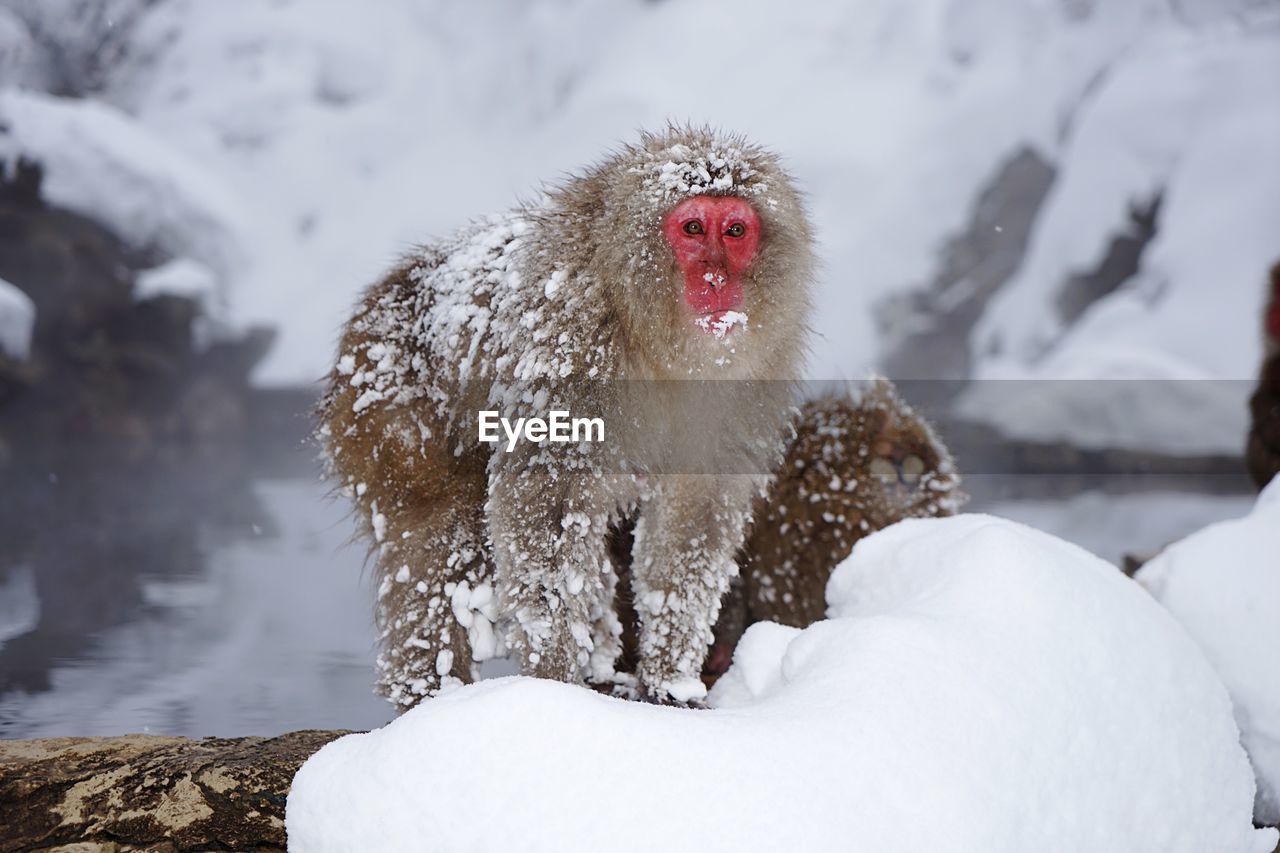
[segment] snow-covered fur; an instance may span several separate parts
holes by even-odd
[[[645,693],[660,700],[692,701],[704,695],[699,674],[755,498],[777,461],[790,384],[802,358],[813,261],[809,228],[798,195],[774,155],[743,140],[702,129],[673,127],[631,145],[538,201],[479,222],[410,256],[367,292],[345,330],[322,406],[320,435],[334,469],[349,488],[376,543],[381,690],[401,707],[474,677],[475,663],[512,649],[527,673],[569,681],[613,681],[621,629],[614,611],[616,574],[606,546],[607,529],[624,517],[635,516],[633,596],[641,622],[638,676]],[[662,217],[679,201],[697,194],[738,196],[751,202],[761,219],[759,252],[743,277],[745,327],[724,338],[704,333],[688,317],[673,256],[660,234]],[[495,409],[511,419],[559,410],[605,420],[604,442],[483,445],[477,439],[477,411]],[[680,382],[687,380],[777,380],[764,382]]]
[[[1252,421],[1246,449],[1246,461],[1253,480],[1260,489],[1267,485],[1280,471],[1280,262],[1270,270],[1268,299],[1264,311],[1264,362],[1259,382],[1250,402]]]
[[[952,516],[967,499],[960,489],[960,478],[948,449],[929,424],[899,397],[890,381],[880,380],[856,400],[837,393],[806,402],[796,422],[796,431],[767,500],[760,503],[744,548],[742,579],[747,625],[763,620],[804,628],[826,616],[825,590],[831,571],[849,555],[857,541],[904,518]]]

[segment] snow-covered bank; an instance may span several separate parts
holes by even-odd
[[[1193,642],[1144,591],[1088,552],[1032,529],[984,515],[904,522],[862,541],[828,585],[831,618],[800,632],[764,622],[748,630],[731,670],[713,693],[714,711],[689,711],[622,702],[567,685],[519,677],[482,682],[428,702],[377,732],[343,738],[320,751],[298,772],[287,808],[290,847],[299,851],[405,849],[531,850],[693,848],[715,850],[1015,851],[1069,849],[1122,853],[1264,853],[1276,843],[1275,831],[1252,829],[1253,777],[1238,740],[1227,693]]]
[[[1173,545],[1143,567],[1137,576],[1197,640],[1225,683],[1235,704],[1235,715],[1258,778],[1257,819],[1265,823],[1280,823],[1280,677],[1276,656],[1280,649],[1280,478],[1265,489],[1252,512],[1242,518],[1214,524]]]
[[[203,166],[119,110],[98,102],[58,98],[30,92],[0,90],[0,167],[12,173],[21,158],[39,163],[43,170],[42,199],[53,205],[67,209],[99,222],[132,248],[156,250],[171,257],[194,259],[215,272],[224,285],[242,272],[248,260],[241,231],[247,216],[236,199]]]
[[[1163,31],[1141,41],[1105,71],[1090,102],[1080,108],[1075,131],[1061,144],[1060,174],[1036,226],[1022,267],[991,303],[973,335],[972,349],[981,355],[975,372],[978,379],[1091,380],[1044,383],[1037,406],[999,391],[999,383],[977,383],[964,406],[1020,438],[1069,441],[1082,446],[1238,453],[1247,427],[1247,384],[1210,380],[1252,379],[1261,358],[1260,316],[1266,271],[1280,256],[1280,157],[1280,116],[1274,81],[1280,79],[1280,26],[1272,25],[1252,33]],[[1135,274],[1091,302],[1078,317],[1067,315],[1066,303],[1086,297],[1069,291],[1072,276],[1102,268],[1112,239],[1132,229],[1129,210],[1159,200],[1158,230]],[[1209,381],[1107,382],[1112,379]]]

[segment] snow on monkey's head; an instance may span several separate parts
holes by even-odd
[[[646,133],[582,176],[563,185],[553,200],[571,213],[569,238],[590,258],[588,273],[610,283],[608,299],[632,352],[656,374],[723,378],[796,375],[805,345],[815,263],[810,226],[798,191],[775,154],[741,137],[704,128],[673,125],[658,133]]]

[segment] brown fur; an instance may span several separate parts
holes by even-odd
[[[640,615],[638,679],[644,692],[660,701],[686,694],[699,672],[754,499],[774,464],[785,419],[784,384],[670,382],[692,378],[788,380],[797,374],[803,344],[812,262],[809,231],[798,197],[772,155],[743,141],[696,129],[672,128],[622,152],[549,194],[547,203],[482,222],[413,256],[368,291],[346,327],[321,410],[321,436],[334,470],[349,488],[376,544],[381,689],[403,707],[474,676],[474,664],[496,628],[528,673],[569,681],[611,678],[622,632],[614,612],[616,574],[606,541],[611,525],[635,517],[633,596]],[[743,281],[750,329],[729,347],[692,327],[681,301],[681,281],[660,231],[661,218],[694,184],[695,191],[748,197],[761,217],[761,246]],[[476,440],[477,413],[490,408],[512,418],[557,410],[606,420],[605,442],[573,445],[521,444],[509,453]],[[670,162],[697,164],[673,173]]]
[[[802,628],[826,616],[825,587],[831,570],[848,556],[858,540],[903,518],[952,515],[963,499],[950,455],[928,424],[896,396],[891,384],[882,381],[856,403],[839,394],[807,402],[796,422],[796,432],[766,500],[757,505],[754,524],[744,546],[743,579],[748,624],[765,620]]]
[[[741,574],[723,605],[704,678],[710,682],[723,673],[744,630],[757,621],[771,621],[802,628],[826,617],[825,587],[832,572],[851,552],[857,541],[904,518],[952,515],[965,500],[948,450],[926,422],[901,400],[888,382],[882,380],[858,400],[839,393],[806,402],[795,421],[794,434],[767,497],[756,504],[753,523],[740,557]]]

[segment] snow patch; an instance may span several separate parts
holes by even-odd
[[[1276,558],[1280,551],[1280,478],[1265,489],[1251,513],[1241,518],[1213,524],[1173,545],[1143,567],[1136,576],[1197,641],[1230,690],[1243,741],[1257,774],[1258,787],[1255,817],[1260,823],[1280,824],[1280,681],[1276,668],[1276,655],[1280,647],[1280,573]]]
[[[218,277],[208,266],[188,258],[178,258],[151,269],[140,272],[137,277],[134,293],[137,298],[148,298],[161,295],[173,295],[193,298],[210,308],[216,308],[218,301]]]
[[[699,328],[710,333],[718,340],[724,340],[729,333],[736,327],[747,328],[748,316],[744,313],[737,311],[723,311],[715,314],[696,318],[695,323]]]
[[[339,738],[307,761],[295,778],[286,814],[291,848],[306,853],[345,849],[651,850],[653,832],[630,829],[637,815],[660,816],[662,837],[710,851],[857,849],[891,852],[942,849],[964,853],[1016,853],[1039,849],[1088,850],[1092,853],[1270,853],[1277,833],[1251,827],[1254,782],[1223,686],[1191,639],[1142,589],[1095,556],[1046,534],[984,515],[903,522],[860,542],[829,583],[830,618],[801,631],[761,623],[748,630],[710,710],[683,710],[622,701],[554,681],[512,677],[462,687],[417,706],[381,730]]]
[[[0,278],[0,353],[16,360],[25,360],[29,355],[36,314],[35,306],[29,297],[15,286]]]
[[[134,247],[157,247],[171,256],[194,258],[216,272],[224,282],[245,265],[246,258],[238,229],[247,214],[195,160],[170,145],[123,112],[99,102],[65,99],[29,92],[0,90],[0,161],[11,168],[20,157],[36,161],[44,168],[43,198],[51,204],[74,211],[100,222]]]

